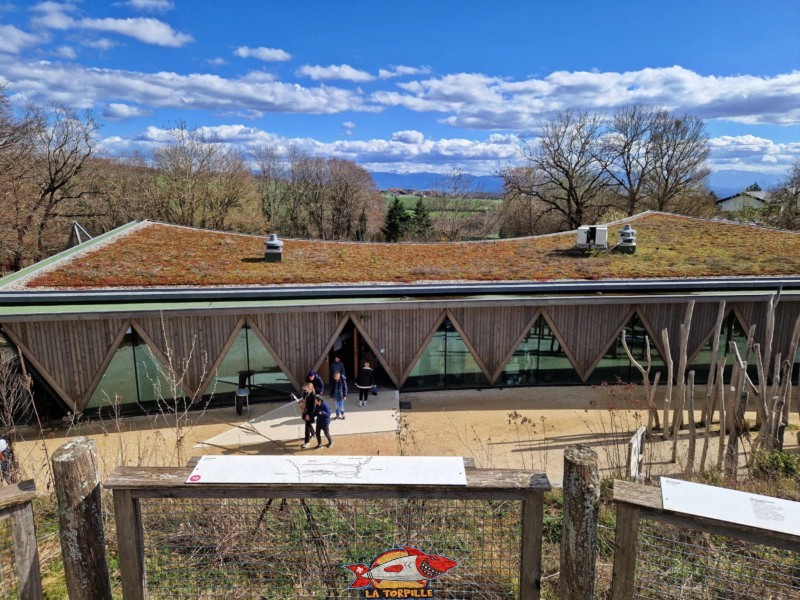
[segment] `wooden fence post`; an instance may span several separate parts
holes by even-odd
[[[67,589],[71,600],[111,600],[112,596],[105,547],[96,445],[92,439],[80,437],[67,442],[56,450],[52,457],[54,484],[58,505],[62,553]]]
[[[638,534],[641,517],[638,509],[629,505],[618,503],[616,507],[617,514],[616,519],[611,600],[625,600],[633,598],[635,579],[636,556],[638,540]]]
[[[560,579],[559,587],[561,600],[592,600],[594,596],[595,564],[597,549],[597,532],[600,489],[597,465],[597,454],[588,445],[580,445],[567,448],[564,453],[563,508]]]
[[[542,546],[543,528],[543,512],[544,494],[540,490],[528,495],[523,502],[520,571],[520,600],[536,600],[540,599],[541,581]]]

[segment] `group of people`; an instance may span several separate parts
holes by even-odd
[[[317,444],[316,448],[322,448],[322,433],[327,439],[327,447],[331,447],[333,443],[330,433],[331,410],[323,398],[324,384],[321,377],[314,371],[310,371],[303,388],[303,396],[299,398],[295,397],[301,408],[302,418],[305,424],[304,441],[301,448],[308,448],[312,437],[316,436]],[[329,393],[330,398],[335,402],[335,415],[332,420],[345,419],[345,403],[347,399],[348,389],[344,365],[339,356],[335,356],[330,370]],[[369,395],[375,385],[374,374],[369,362],[365,361],[357,376],[355,383],[359,391],[359,407],[366,407]]]

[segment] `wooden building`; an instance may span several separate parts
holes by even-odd
[[[647,338],[652,344],[654,366],[664,365],[660,331],[667,329],[673,354],[678,347],[679,327],[689,301],[695,302],[688,350],[691,368],[701,372],[708,369],[710,339],[719,308],[725,302],[725,339],[742,338],[749,325],[756,324],[756,339],[764,344],[767,301],[779,292],[773,350],[787,354],[792,325],[800,313],[800,234],[651,212],[609,225],[610,252],[588,252],[575,249],[575,232],[521,239],[458,243],[388,244],[286,240],[279,261],[264,261],[264,237],[205,231],[151,222],[132,223],[0,280],[0,344],[7,354],[18,348],[35,379],[37,402],[50,413],[89,412],[116,404],[125,411],[178,397],[215,402],[229,401],[238,387],[250,386],[254,399],[281,396],[298,389],[310,369],[326,375],[328,362],[335,353],[342,357],[350,381],[357,365],[370,359],[382,385],[415,390],[546,385],[578,385],[638,380],[620,344],[623,329],[633,352],[642,358]],[[613,251],[616,229],[627,223],[637,230],[637,250],[632,255]]]

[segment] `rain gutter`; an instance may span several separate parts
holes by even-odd
[[[529,295],[612,294],[632,294],[643,295],[672,293],[733,292],[762,291],[766,292],[800,290],[800,277],[763,277],[759,278],[669,279],[623,280],[474,283],[339,285],[272,286],[268,287],[162,288],[87,290],[44,290],[0,291],[0,305],[63,304],[212,301],[239,300],[278,300],[428,297],[454,297],[519,294]]]

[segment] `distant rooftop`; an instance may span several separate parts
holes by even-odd
[[[575,232],[504,240],[455,243],[363,243],[284,239],[283,262],[263,262],[264,237],[196,229],[147,221],[127,226],[86,243],[54,260],[50,259],[0,281],[0,290],[189,288],[331,284],[366,284],[454,282],[547,281],[734,277],[800,276],[800,234],[745,225],[652,212],[648,212],[609,225],[609,243],[615,244],[618,230],[627,222],[637,231],[638,248],[636,254],[586,253],[575,250]]]

